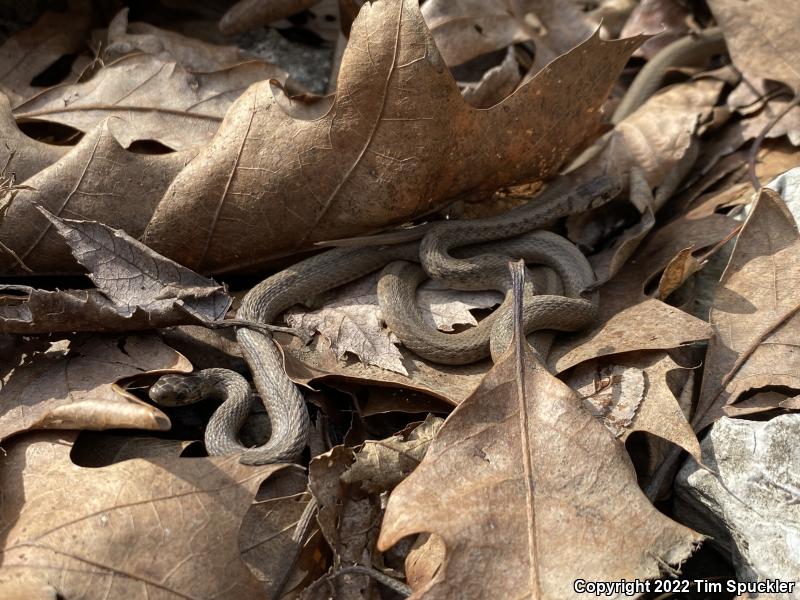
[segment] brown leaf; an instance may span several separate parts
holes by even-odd
[[[524,597],[561,600],[583,596],[573,589],[574,580],[613,580],[657,577],[666,564],[678,564],[688,557],[702,536],[662,515],[647,500],[637,485],[635,472],[622,445],[597,420],[584,410],[574,392],[541,367],[526,342],[519,339],[483,380],[477,391],[452,412],[420,465],[390,496],[378,545],[382,551],[412,533],[431,532],[441,537],[447,550],[443,564],[433,579],[413,597],[448,598]]]
[[[614,435],[624,441],[635,431],[644,431],[680,446],[700,461],[701,454],[699,443],[675,396],[668,385],[668,374],[682,368],[665,352],[647,352],[617,357],[610,365],[599,361],[592,361],[581,364],[569,376],[566,382],[597,409],[600,401],[605,409],[603,419]],[[633,415],[628,410],[624,421],[615,408],[623,404],[631,406],[630,397],[631,392],[639,400],[633,407]],[[597,391],[597,382],[604,382],[606,386]],[[658,456],[666,454],[662,449]]]
[[[42,88],[34,88],[31,84],[34,77],[44,71],[61,57],[84,49],[85,41],[90,25],[90,14],[81,10],[74,10],[67,13],[46,12],[32,27],[20,31],[9,37],[0,48],[0,90],[9,97],[12,106],[32,96]]]
[[[68,152],[69,148],[45,143],[33,139],[24,134],[19,128],[12,114],[8,99],[0,92],[0,137],[4,141],[0,146],[0,174],[7,176],[14,176],[15,182],[22,182],[58,160]]]
[[[621,31],[620,38],[643,33],[656,36],[648,41],[635,53],[651,60],[661,49],[688,33],[688,20],[689,14],[686,6],[674,0],[645,0],[636,5]]]
[[[6,525],[3,547],[3,573],[33,574],[56,589],[63,598],[143,598],[231,597],[261,600],[265,591],[249,571],[240,557],[237,539],[239,528],[261,481],[285,465],[245,466],[233,458],[167,458],[133,459],[101,468],[80,468],[70,461],[70,444],[53,433],[26,436],[8,447],[0,475],[4,492],[0,506],[0,521]]]
[[[367,493],[375,494],[391,490],[411,472],[417,467],[442,424],[444,420],[429,414],[425,421],[414,428],[408,436],[398,435],[382,440],[365,442],[362,449],[355,454],[355,460],[340,477],[343,482],[358,486]]]
[[[652,232],[644,241],[625,268],[601,288],[598,319],[594,327],[584,332],[557,340],[549,361],[561,372],[584,361],[627,351],[669,349],[694,341],[707,339],[712,334],[709,325],[681,310],[649,297],[646,293],[647,284],[655,279],[680,251],[690,245],[701,248],[712,246],[731,233],[739,225],[733,219],[717,214],[701,216],[689,213]]]
[[[49,350],[29,357],[5,375],[0,393],[0,440],[29,429],[94,429],[133,428],[153,430],[169,430],[170,421],[161,411],[137,398],[116,385],[120,379],[145,373],[165,371],[188,372],[192,369],[188,361],[152,336],[132,336],[125,338],[94,336],[69,342],[65,340],[58,342]]]
[[[371,566],[371,557],[377,537],[381,513],[379,500],[372,496],[358,498],[347,492],[348,487],[342,484],[341,477],[353,463],[354,457],[352,450],[337,445],[329,452],[313,459],[309,466],[309,488],[320,506],[318,516],[320,527],[334,554],[334,565],[359,563]],[[344,575],[333,580],[336,598],[360,600],[371,595],[369,591],[375,583],[362,575]]]
[[[131,236],[138,238],[143,232],[150,214],[174,177],[194,155],[192,151],[178,152],[162,155],[144,155],[124,150],[112,134],[106,122],[85,135],[81,142],[54,164],[24,182],[32,189],[21,190],[10,205],[0,226],[0,239],[8,244],[30,268],[40,273],[76,272],[77,266],[67,246],[48,221],[33,205],[38,203],[57,216],[67,216],[102,222],[112,227],[122,229]],[[2,271],[16,271],[19,267],[14,259],[0,254]]]
[[[321,0],[239,0],[224,14],[219,23],[219,28],[222,33],[230,35],[254,29],[291,16],[317,4]]]
[[[498,65],[486,71],[478,82],[461,84],[462,97],[471,105],[476,108],[489,108],[501,102],[513,92],[522,79],[519,71],[520,67],[515,55],[513,48],[509,48],[503,61]]]
[[[377,296],[377,282],[380,274],[376,272],[321,297],[314,303],[323,305],[317,310],[291,309],[287,314],[287,323],[310,338],[318,331],[339,360],[348,352],[356,356],[365,364],[379,367],[407,376],[408,372],[403,365],[403,356],[395,345],[399,341],[386,329]],[[477,321],[469,310],[490,308],[502,302],[502,295],[491,290],[470,292],[450,290],[434,282],[427,282],[418,289],[418,305],[422,316],[427,324],[443,331],[453,331],[453,325],[476,325]]]
[[[254,85],[232,106],[212,143],[177,176],[157,208],[143,238],[152,249],[195,269],[214,272],[257,265],[272,257],[298,251],[316,242],[361,234],[426,213],[465,191],[492,190],[519,180],[547,177],[595,132],[600,120],[599,108],[627,57],[642,39],[604,42],[596,35],[552,63],[503,102],[490,110],[475,110],[465,102],[441,60],[419,12],[417,0],[382,0],[365,5],[353,26],[350,42],[344,55],[335,98],[291,101],[272,90],[268,82]],[[206,217],[186,221],[186,212]]]
[[[323,345],[307,346],[297,339],[289,339],[285,336],[275,336],[285,353],[287,374],[296,382],[306,384],[312,381],[339,380],[362,382],[393,387],[400,387],[423,392],[452,404],[457,404],[472,393],[492,364],[489,360],[465,366],[455,366],[429,364],[401,347],[402,367],[410,374],[407,376],[378,367],[366,365],[354,358],[346,356],[340,361],[331,350]]]
[[[176,304],[199,319],[207,321],[219,321],[231,306],[232,300],[221,285],[157,254],[121,230],[116,230],[97,222],[61,219],[40,206],[41,211],[67,243],[76,259],[88,272],[88,276],[101,292],[118,306],[126,308],[132,314],[136,307],[156,313],[168,310]]]
[[[105,60],[109,62],[124,55],[138,51],[152,55],[165,62],[176,62],[188,71],[204,73],[228,68],[253,59],[235,45],[225,46],[208,43],[194,37],[188,37],[174,31],[159,28],[144,22],[128,22],[128,8],[122,8],[109,23],[106,35],[106,42],[103,47]]]
[[[423,5],[422,12],[446,63],[451,66],[466,62],[473,58],[529,39],[534,41],[536,46],[536,57],[531,72],[536,73],[557,56],[566,52],[579,44],[592,34],[594,28],[583,18],[583,14],[574,4],[555,0],[526,0],[522,2],[503,0],[429,0]]]
[[[710,319],[716,333],[708,348],[700,398],[693,423],[698,431],[721,416],[724,406],[734,404],[745,391],[768,386],[781,386],[800,390],[800,360],[796,351],[796,341],[800,332],[800,319],[797,314],[800,304],[800,236],[793,218],[779,194],[764,187],[737,240],[735,248],[715,294]]]
[[[793,40],[794,32],[798,25],[797,6],[793,0],[750,0],[746,3],[739,0],[710,0],[708,4],[724,33],[727,46],[733,62],[746,78],[754,82],[764,78],[785,83],[796,93],[800,91],[800,49]]]
[[[15,107],[14,114],[19,122],[45,122],[62,124],[84,132],[90,131],[106,118],[113,118],[109,124],[117,140],[126,148],[137,140],[155,140],[177,151],[206,145],[212,138],[230,105],[251,83],[274,79],[285,83],[286,73],[277,67],[261,61],[242,62],[226,69],[209,72],[190,72],[176,62],[163,60],[150,54],[132,54],[107,63],[87,80],[54,86]]]

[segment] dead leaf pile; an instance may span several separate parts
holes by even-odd
[[[675,473],[687,456],[701,461],[700,439],[721,416],[763,419],[800,409],[800,266],[800,140],[798,12],[792,0],[709,0],[707,6],[666,0],[567,2],[552,0],[300,0],[116,3],[70,0],[60,13],[31,8],[0,22],[0,598],[229,598],[285,600],[435,598],[583,598],[572,582],[734,577],[734,561],[708,550],[704,528],[687,528],[671,502]],[[249,287],[326,246],[393,243],[418,237],[442,220],[494,216],[527,204],[554,210],[547,228],[564,235],[586,255],[596,274],[597,319],[585,330],[556,336],[546,357],[534,354],[515,320],[515,341],[501,359],[459,366],[437,365],[410,352],[387,326],[377,299],[378,271],[329,291],[321,288],[268,325],[237,320],[235,311]],[[200,442],[218,399],[185,406],[155,406],[147,393],[159,376],[228,367],[252,379],[236,341],[234,326],[269,332],[282,351],[286,373],[303,391],[312,427],[299,465],[243,466],[237,456],[209,457]],[[465,292],[427,281],[416,294],[426,326],[454,334],[475,326],[504,300],[496,290]],[[661,66],[658,89],[622,121],[610,116],[645,65]],[[663,58],[695,31],[719,28],[726,49],[673,63]],[[269,417],[255,402],[241,440],[255,446],[270,437]],[[600,183],[620,192],[603,204],[580,196],[564,211],[560,197]],[[324,54],[333,66],[321,80],[312,62]]]

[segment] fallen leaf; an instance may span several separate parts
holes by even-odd
[[[800,91],[800,50],[792,40],[793,32],[798,23],[796,5],[792,0],[750,0],[746,2],[739,0],[710,0],[708,4],[724,34],[732,62],[750,82],[768,79],[785,83],[795,92]]]
[[[509,48],[503,61],[498,65],[486,71],[478,82],[461,84],[462,97],[472,106],[476,108],[489,108],[499,103],[511,94],[521,81],[520,66],[516,58],[513,48]]]
[[[103,46],[105,60],[109,62],[124,55],[139,51],[151,55],[165,62],[176,62],[190,72],[203,73],[225,69],[246,61],[251,61],[255,58],[248,55],[235,45],[226,46],[208,43],[193,37],[188,37],[177,32],[160,28],[144,22],[128,22],[128,7],[119,11],[109,24],[106,34],[106,42]]]
[[[780,196],[768,188],[763,188],[737,240],[732,254],[715,294],[710,319],[716,335],[710,342],[706,358],[702,388],[693,424],[698,431],[720,417],[725,406],[733,404],[747,391],[769,386],[782,386],[800,391],[800,359],[795,349],[800,323],[797,312],[800,307],[800,239],[795,221]]]
[[[316,310],[292,309],[287,313],[287,323],[310,338],[318,331],[339,360],[348,352],[358,357],[363,363],[383,368],[404,375],[409,375],[403,364],[403,356],[395,345],[398,341],[385,327],[377,296],[377,282],[380,275],[376,272],[352,283],[341,287],[317,300],[324,307]],[[427,282],[418,289],[418,304],[421,315],[428,325],[443,331],[453,331],[453,325],[477,325],[477,321],[469,310],[490,308],[502,302],[502,295],[491,290],[466,292],[450,290],[435,282]]]
[[[319,505],[318,521],[322,532],[334,553],[334,569],[341,564],[364,564],[371,566],[371,559],[380,526],[381,508],[378,498],[370,496],[358,498],[347,493],[347,486],[341,482],[341,476],[354,460],[353,452],[343,446],[336,446],[329,452],[313,459],[309,466],[309,488]],[[350,574],[335,578],[332,582],[335,598],[360,600],[371,595],[370,591],[376,583],[363,575]]]
[[[401,347],[403,368],[408,372],[408,376],[378,367],[366,365],[358,360],[347,356],[339,360],[329,348],[320,344],[306,345],[299,340],[276,334],[276,339],[284,351],[287,373],[295,383],[307,384],[313,381],[337,380],[363,382],[391,387],[399,387],[423,392],[454,405],[459,403],[472,393],[492,364],[487,360],[463,366],[436,365],[428,363]]]
[[[163,431],[170,429],[170,421],[161,411],[137,398],[115,384],[124,377],[162,371],[191,372],[191,365],[181,356],[152,336],[105,337],[96,336],[70,341],[62,340],[46,352],[34,354],[8,372],[3,379],[0,389],[0,440],[29,429],[91,429],[132,428]]]
[[[42,89],[31,85],[34,78],[62,57],[84,49],[85,40],[90,26],[90,12],[76,2],[77,9],[67,13],[45,12],[32,27],[20,31],[10,36],[0,48],[0,90],[9,97],[12,106],[32,96]]]
[[[0,146],[0,174],[7,176],[13,176],[16,182],[22,182],[57,161],[68,152],[69,148],[45,143],[32,139],[20,130],[12,114],[8,99],[0,92],[0,137],[4,141]]]
[[[106,122],[85,135],[81,142],[55,163],[24,182],[32,189],[22,189],[11,203],[0,225],[0,240],[8,240],[8,244],[28,266],[39,274],[77,271],[77,266],[64,241],[53,229],[52,225],[33,205],[39,204],[57,216],[67,216],[103,222],[111,227],[122,229],[130,236],[138,238],[144,230],[149,215],[173,178],[195,154],[192,150],[161,155],[144,155],[124,150],[114,137]],[[6,273],[18,271],[19,267],[15,259],[0,254],[0,264]]]
[[[253,83],[265,80],[286,81],[286,73],[279,68],[261,61],[242,62],[226,69],[209,72],[190,72],[176,62],[162,60],[152,54],[130,54],[103,65],[87,80],[53,86],[14,108],[14,115],[19,122],[47,122],[65,125],[84,132],[89,131],[108,118],[115,138],[125,147],[139,140],[155,140],[176,151],[205,146],[213,137],[227,110],[238,96]]]
[[[574,4],[549,0],[527,0],[523,2],[515,2],[507,0],[429,0],[422,6],[422,12],[445,62],[450,66],[462,64],[478,56],[501,49],[518,42],[533,40],[536,46],[536,57],[531,72],[536,73],[557,56],[566,52],[590,36],[595,28],[583,18],[583,14]]]
[[[320,0],[240,0],[230,7],[220,20],[219,25],[220,31],[227,35],[231,35],[263,26],[298,13],[318,3]]]
[[[669,373],[682,369],[666,352],[644,352],[617,357],[609,364],[599,361],[592,361],[579,365],[565,380],[584,400],[590,402],[614,435],[624,441],[635,431],[643,431],[678,445],[700,461],[700,445],[689,423],[668,383]],[[606,385],[596,392],[598,381]],[[666,454],[663,450],[654,460]],[[616,408],[624,409],[624,415]]]
[[[686,6],[674,0],[644,0],[636,5],[622,29],[619,37],[626,37],[639,34],[648,34],[656,36],[646,42],[634,53],[649,60],[665,47],[688,33],[688,21],[689,13]]]
[[[646,293],[647,284],[659,277],[666,266],[688,245],[703,248],[713,246],[730,234],[739,225],[733,219],[719,214],[707,214],[700,216],[689,213],[650,233],[623,270],[600,288],[599,314],[595,326],[583,332],[558,338],[548,360],[559,373],[584,361],[619,353],[638,350],[660,350],[674,348],[690,342],[708,339],[712,333],[709,325],[679,309],[649,297]]]
[[[595,132],[600,120],[599,107],[628,56],[643,39],[604,42],[596,35],[552,63],[503,102],[490,110],[475,110],[464,101],[436,49],[419,12],[417,0],[381,0],[364,6],[356,20],[342,63],[335,97],[313,101],[287,99],[266,82],[252,86],[233,104],[212,143],[177,176],[154,213],[142,240],[154,250],[196,270],[216,272],[255,266],[272,257],[296,252],[316,242],[362,234],[427,213],[465,191],[492,190],[515,181],[548,177]],[[4,236],[3,242],[13,249],[18,246]],[[190,222],[185,219],[187,212],[198,216]],[[309,176],[308,165],[314,166],[314,177]],[[265,143],[265,136],[280,143]]]
[[[69,458],[71,442],[51,433],[25,436],[9,446],[0,473],[4,492],[0,509],[0,521],[5,525],[2,572],[6,574],[33,574],[56,589],[62,598],[175,598],[229,596],[245,599],[262,599],[265,591],[243,563],[237,543],[238,530],[261,481],[286,465],[249,466],[240,464],[235,457],[135,459],[100,468],[85,468],[74,465]],[[54,479],[61,483],[54,488]]]
[[[97,222],[62,219],[40,207],[41,211],[67,243],[76,260],[89,271],[87,275],[102,293],[118,306],[127,308],[131,315],[136,308],[155,312],[166,311],[176,304],[197,318],[207,321],[219,321],[231,306],[232,300],[221,285],[155,253],[140,242],[120,230],[116,230]]]
[[[434,579],[416,591],[414,597],[441,598],[529,597],[566,599],[582,597],[573,587],[574,580],[629,580],[657,577],[666,565],[682,563],[704,537],[664,516],[650,504],[637,485],[636,475],[623,447],[600,422],[583,409],[574,391],[553,377],[537,360],[527,343],[518,339],[484,379],[476,392],[454,410],[436,437],[419,467],[393,490],[388,502],[378,546],[383,551],[412,533],[431,532],[441,537],[446,548],[445,558]]]
[[[377,441],[366,441],[361,449],[356,453],[354,462],[339,477],[345,483],[358,486],[367,493],[375,494],[391,490],[418,466],[444,420],[429,414],[425,421],[417,426],[407,435],[396,435],[386,439]]]

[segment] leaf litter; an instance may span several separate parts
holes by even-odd
[[[708,11],[667,2],[602,3],[594,10],[564,2],[450,2],[403,0],[237,3],[228,9],[167,0],[148,9],[102,14],[79,1],[19,28],[0,45],[0,194],[0,474],[2,478],[0,596],[14,598],[200,597],[283,598],[572,598],[574,579],[606,581],[678,577],[706,569],[706,530],[688,529],[670,503],[676,469],[687,454],[700,460],[699,439],[722,416],[763,419],[800,409],[796,359],[796,193],[790,169],[799,166],[796,49],[790,33],[796,12],[788,0],[772,4],[709,0]],[[418,238],[442,220],[501,214],[512,207],[538,204],[558,215],[544,225],[567,236],[587,256],[595,272],[599,314],[586,330],[556,336],[549,353],[514,329],[515,342],[503,357],[461,366],[438,365],[407,350],[384,322],[376,297],[377,272],[329,292],[308,295],[271,324],[237,320],[238,302],[249,287],[327,245],[391,244]],[[246,327],[275,336],[287,374],[303,391],[313,424],[299,467],[242,465],[236,456],[210,457],[199,443],[217,398],[189,406],[154,406],[146,391],[161,374],[229,366],[251,376],[231,328]],[[286,78],[293,65],[264,62],[245,40],[267,35],[264,25],[280,29],[300,58],[308,44],[344,48],[326,97],[314,97]],[[419,287],[416,303],[428,327],[455,334],[479,324],[503,298],[497,291],[462,291],[436,281]],[[676,40],[719,27],[725,47],[669,66],[630,116],[610,118],[642,64],[658,63]],[[621,192],[599,206],[581,197],[565,211],[558,195],[600,179]],[[269,419],[254,406],[242,439],[268,439]],[[785,173],[778,191],[752,185]]]

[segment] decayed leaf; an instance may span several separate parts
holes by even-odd
[[[211,140],[228,108],[245,89],[255,82],[274,79],[284,83],[287,74],[279,68],[261,61],[242,62],[226,69],[209,72],[190,72],[175,62],[163,60],[150,54],[132,54],[108,63],[94,72],[89,80],[53,86],[14,108],[14,114],[19,122],[38,121],[58,123],[85,132],[92,129],[105,119],[111,117],[110,125],[116,138],[125,148],[137,140],[155,140],[177,151],[205,145]]]
[[[403,364],[403,356],[395,345],[397,341],[384,326],[382,314],[378,303],[376,285],[380,273],[376,273],[343,287],[317,301],[325,306],[316,310],[293,309],[286,315],[289,325],[310,337],[319,331],[338,359],[342,359],[346,351],[352,353],[367,365],[373,365],[404,375],[409,375]],[[447,290],[431,281],[420,286],[418,293],[418,305],[423,318],[427,324],[443,331],[452,331],[454,325],[477,325],[476,320],[469,310],[489,308],[502,302],[502,295],[493,291],[481,291],[467,292]]]
[[[800,50],[792,38],[798,24],[797,5],[791,0],[750,0],[746,3],[739,0],[709,0],[709,6],[724,33],[727,46],[734,64],[750,81],[755,82],[761,79],[769,79],[785,83],[796,93],[800,90]]]
[[[124,150],[112,134],[107,123],[103,123],[89,133],[59,161],[25,181],[31,189],[21,190],[10,205],[0,226],[0,240],[9,241],[9,245],[28,266],[39,274],[59,272],[75,272],[79,269],[67,246],[48,221],[33,205],[39,204],[57,216],[66,216],[98,221],[122,230],[137,239],[143,232],[150,214],[171,181],[195,153],[191,151],[157,155],[144,155]],[[0,253],[0,271],[18,272],[19,266],[13,258]]]
[[[372,554],[378,534],[381,513],[379,500],[372,496],[361,498],[353,497],[342,484],[341,478],[355,459],[352,450],[343,446],[336,446],[329,452],[313,459],[309,466],[309,488],[319,504],[318,523],[334,554],[334,566],[357,563],[371,566]],[[369,591],[376,584],[362,575],[345,575],[332,581],[336,598],[359,600],[371,595]]]
[[[239,0],[224,14],[219,23],[220,30],[225,34],[230,35],[257,28],[285,18],[300,12],[318,3],[321,0]]]
[[[88,270],[88,276],[103,294],[119,306],[127,308],[131,315],[136,308],[156,312],[168,310],[175,304],[201,320],[212,321],[220,320],[231,306],[232,300],[221,285],[157,254],[121,230],[116,230],[97,222],[62,219],[40,207],[41,211],[67,243],[76,260]]]
[[[669,372],[682,368],[664,352],[648,352],[617,357],[613,363],[604,365],[596,361],[588,362],[578,366],[568,377],[567,382],[586,401],[590,402],[615,436],[625,441],[633,431],[644,431],[660,437],[682,447],[699,461],[701,455],[699,443],[688,421],[667,382]]]
[[[476,108],[489,108],[499,103],[512,93],[521,80],[520,67],[515,55],[513,48],[509,48],[503,62],[485,72],[480,81],[473,83],[461,83],[462,95],[466,101]]]
[[[689,245],[701,248],[713,246],[730,234],[738,225],[736,221],[722,214],[705,215],[687,214],[656,230],[647,237],[627,265],[612,279],[600,288],[600,302],[598,318],[595,326],[584,332],[558,339],[551,353],[550,362],[561,372],[584,361],[619,353],[638,350],[670,349],[692,341],[707,339],[712,334],[709,325],[679,309],[649,297],[645,292],[646,285],[659,275],[678,253]]]
[[[513,597],[562,600],[582,597],[572,586],[577,578],[602,581],[656,577],[666,564],[678,564],[687,558],[702,536],[668,519],[650,504],[637,485],[635,473],[623,447],[603,425],[582,408],[576,394],[540,365],[523,339],[496,364],[473,395],[456,408],[438,434],[419,467],[395,489],[389,499],[378,546],[382,551],[412,533],[431,532],[441,537],[447,549],[444,560],[435,577],[413,597],[448,598]]]
[[[737,240],[735,248],[715,294],[710,319],[716,333],[710,344],[706,358],[703,382],[694,425],[697,431],[720,417],[725,406],[732,404],[746,391],[769,386],[782,386],[797,390],[800,386],[800,358],[795,350],[800,328],[800,238],[795,221],[780,196],[764,187]]]
[[[653,39],[648,40],[636,53],[643,56],[649,60],[663,48],[688,33],[688,20],[689,14],[686,6],[672,0],[644,0],[636,5],[622,29],[619,37],[625,37],[642,33],[654,35]]]
[[[302,384],[329,379],[361,382],[392,387],[401,387],[423,392],[452,404],[458,404],[471,394],[490,367],[492,362],[486,360],[469,365],[457,366],[429,364],[412,353],[401,348],[403,368],[408,372],[408,376],[378,367],[367,365],[354,358],[346,356],[340,361],[329,348],[321,344],[307,346],[299,339],[275,335],[285,353],[287,374],[295,381]]]
[[[40,142],[29,137],[20,130],[12,114],[8,99],[4,94],[0,93],[0,138],[4,141],[0,145],[0,175],[8,177],[13,175],[16,182],[22,182],[58,160],[68,152],[69,148]]]
[[[131,336],[126,338],[96,336],[71,342],[61,341],[47,352],[34,354],[5,375],[0,393],[0,439],[31,429],[92,429],[133,428],[155,430],[169,430],[169,419],[152,405],[144,403],[114,384],[122,378],[150,372],[166,371],[189,372],[191,367],[187,360],[162,343],[157,337],[143,336]]]
[[[359,486],[368,493],[374,494],[391,490],[416,468],[424,456],[431,442],[445,420],[429,414],[425,421],[414,428],[408,436],[398,435],[379,441],[367,441],[355,455],[355,460],[339,478],[346,483]]]
[[[101,468],[84,468],[73,465],[69,456],[71,444],[51,433],[26,436],[7,448],[8,454],[2,458],[0,516],[4,531],[2,574],[31,574],[55,588],[61,598],[173,598],[228,597],[262,600],[264,590],[242,561],[237,541],[240,526],[261,481],[285,465],[245,466],[235,458],[157,458],[129,460]]]
[[[535,63],[531,71],[536,72],[557,56],[566,52],[590,36],[594,28],[583,17],[583,13],[572,3],[553,0],[526,0],[522,2],[502,0],[430,0],[422,6],[422,12],[446,63],[450,65],[458,65],[476,57],[528,39],[534,40],[536,47]]]
[[[224,69],[253,59],[236,46],[224,46],[205,42],[196,38],[184,36],[174,31],[159,28],[144,22],[128,22],[128,8],[122,8],[109,23],[105,43],[102,48],[105,60],[110,61],[132,52],[138,51],[153,55],[165,62],[176,62],[190,72],[209,72]]]
[[[31,86],[31,80],[64,55],[74,53],[85,48],[86,37],[90,26],[90,12],[82,10],[73,10],[67,13],[47,12],[31,27],[18,32],[8,38],[0,48],[0,90],[9,97],[13,105],[32,96],[42,89]]]
[[[492,190],[519,180],[548,177],[597,130],[600,105],[629,55],[642,40],[638,37],[605,43],[596,35],[555,61],[499,105],[481,112],[467,105],[441,60],[415,0],[382,0],[366,4],[355,21],[339,75],[336,97],[314,101],[288,100],[265,83],[254,85],[232,106],[212,143],[177,176],[157,208],[143,238],[152,249],[203,272],[242,268],[306,248],[315,242],[361,234],[426,213],[465,191]],[[188,222],[186,213],[199,216]]]

